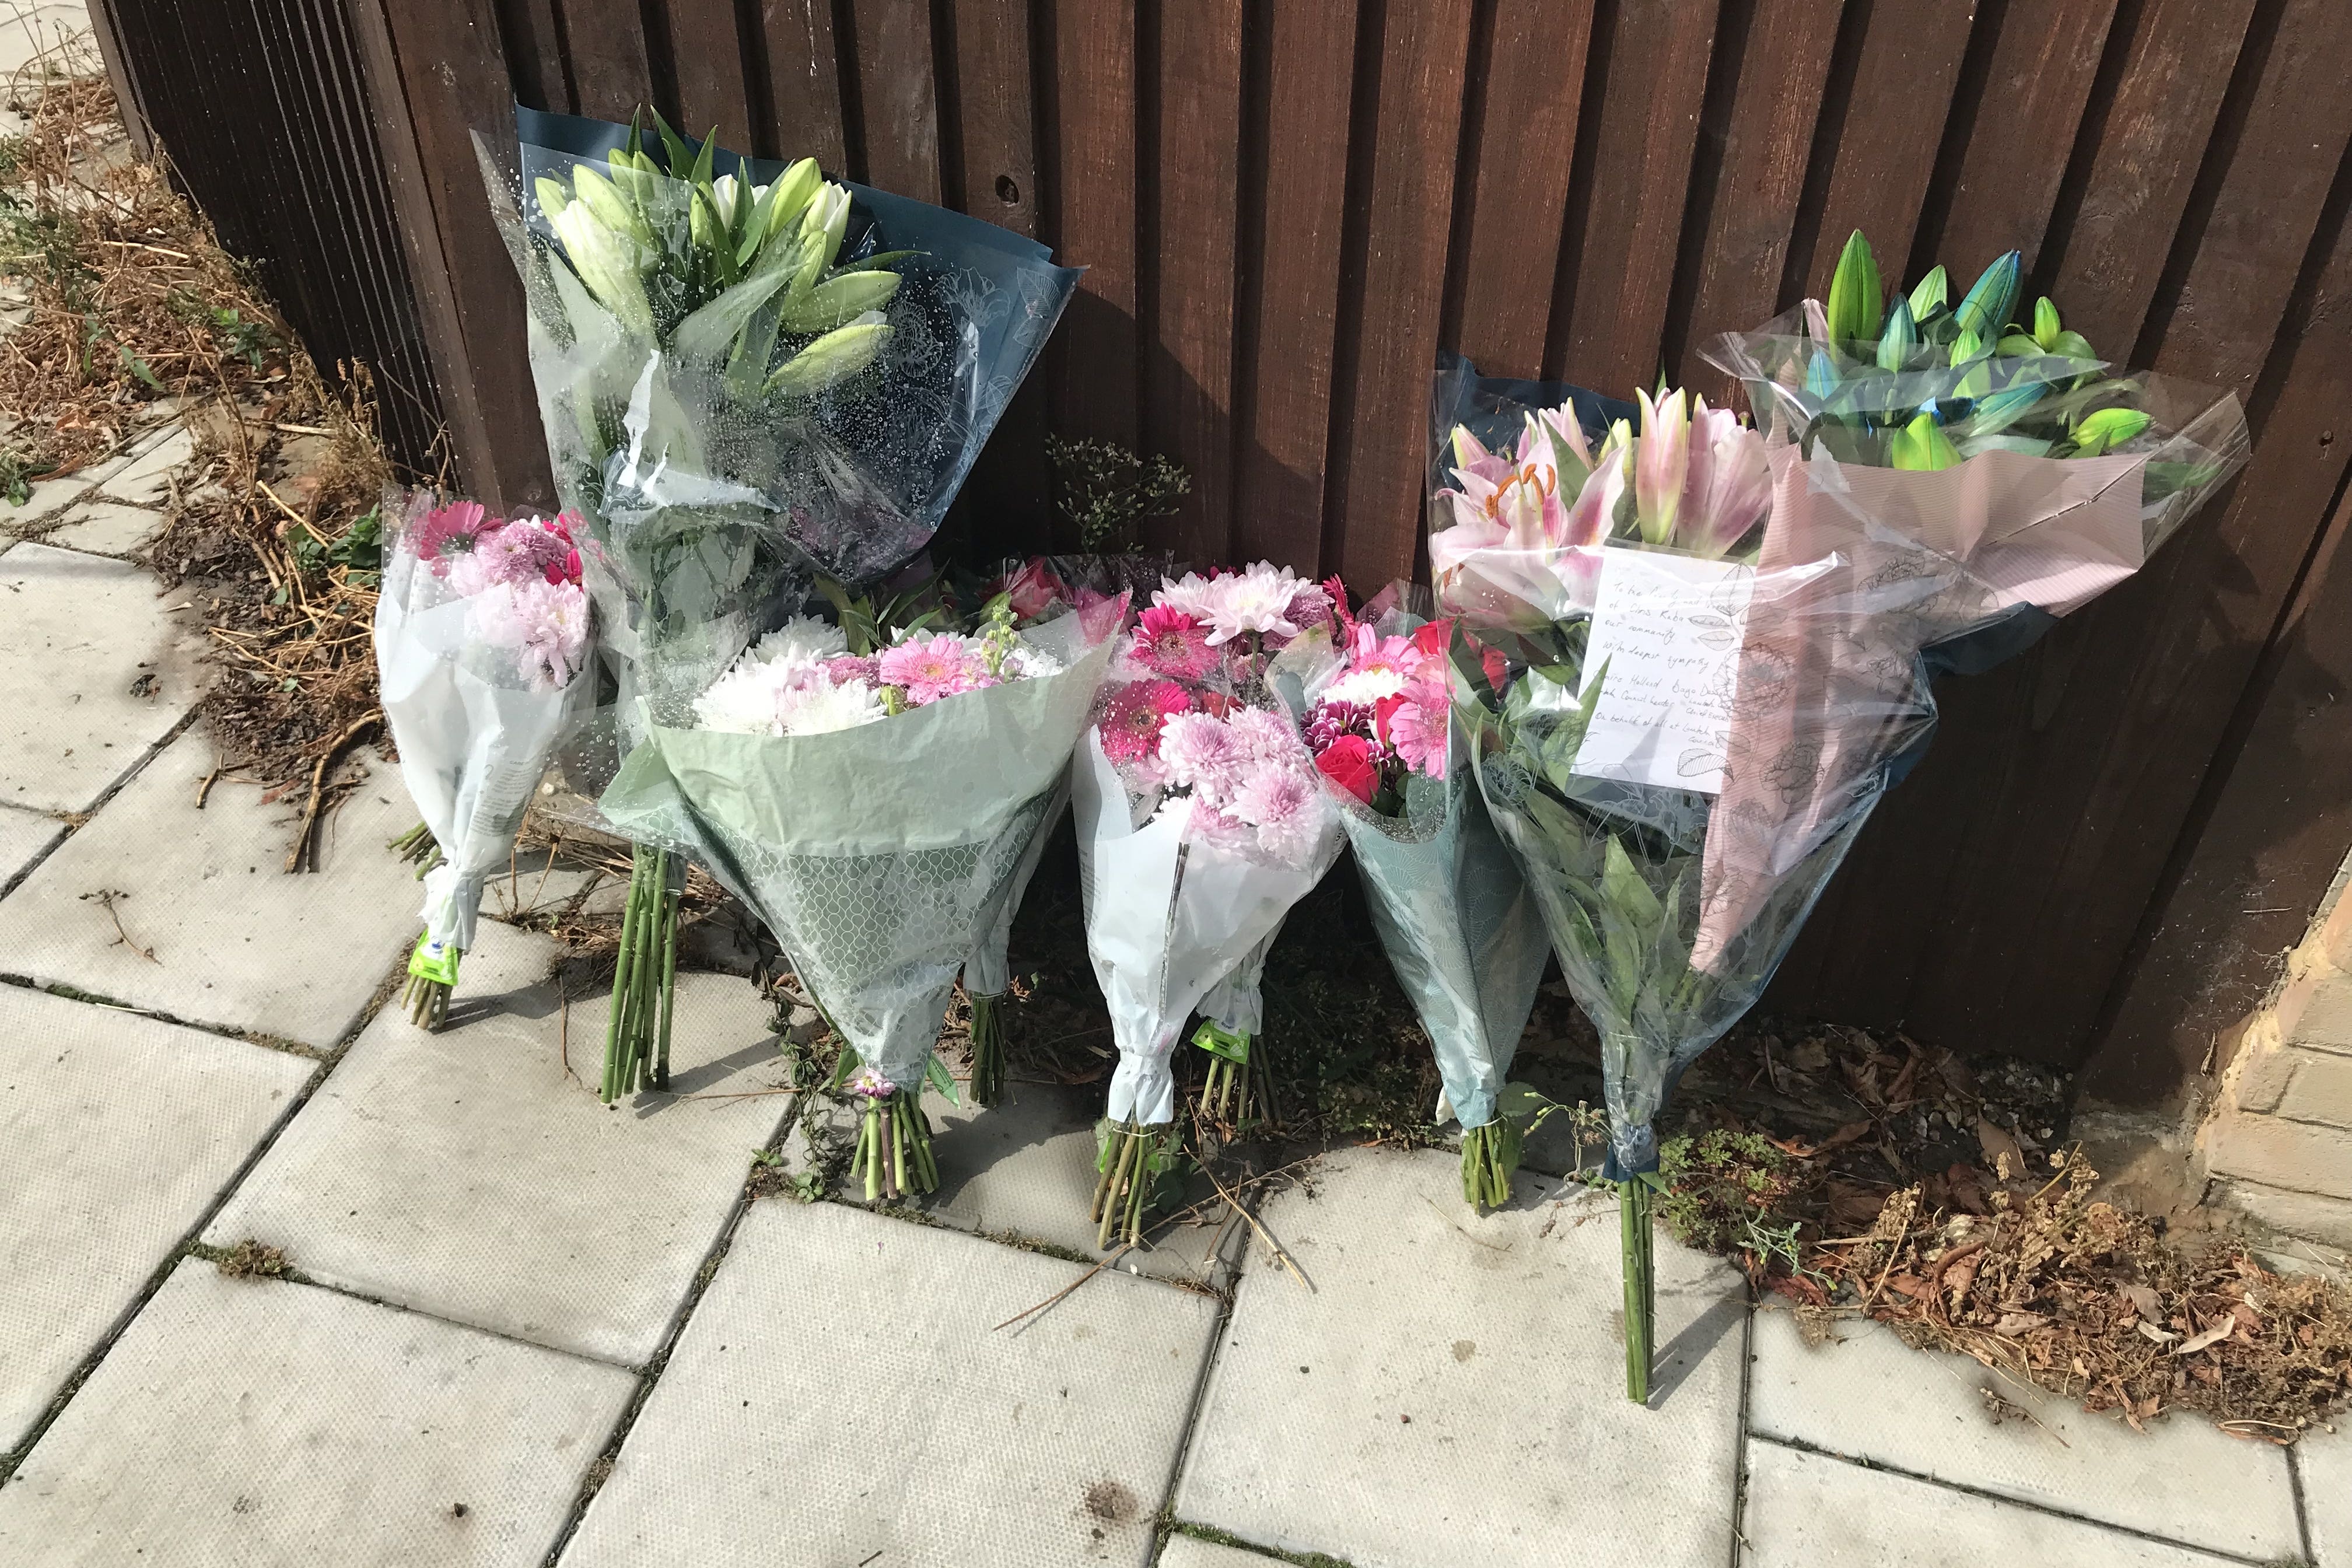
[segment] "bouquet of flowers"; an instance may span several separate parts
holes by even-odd
[[[2126,453],[2067,458],[1986,446],[1956,470],[1875,468],[1848,459],[1895,457],[1894,432],[1866,418],[1845,436],[1773,422],[1770,437],[1677,393],[1638,400],[1640,427],[1621,419],[1595,444],[1572,416],[1536,414],[1507,458],[1466,428],[1454,437],[1454,479],[1441,497],[1453,522],[1431,539],[1442,595],[1456,590],[1481,641],[1508,656],[1498,678],[1463,640],[1454,654],[1471,763],[1496,825],[1522,863],[1570,987],[1600,1032],[1612,1129],[1607,1176],[1620,1186],[1625,1270],[1629,1395],[1646,1400],[1651,1348],[1650,1194],[1656,1183],[1654,1120],[1675,1078],[1755,1002],[1878,798],[1933,730],[1930,659],[1999,623],[2045,624],[2127,573],[2243,455],[2232,399],[2202,416],[2195,475],[2168,475],[2147,489],[2143,468],[2170,437]],[[1945,384],[1928,420],[1959,420],[1976,383]],[[2000,321],[2006,300],[1965,310]],[[1499,605],[1499,584],[1525,593]]]
[[[410,960],[406,1002],[416,1023],[436,1028],[445,1016],[463,952],[471,946],[486,879],[507,865],[527,806],[581,684],[589,619],[572,517],[493,519],[476,502],[438,504],[420,494],[401,508],[380,589],[373,633],[383,707],[411,795],[439,858],[425,873],[424,932]]]
[[[559,493],[584,522],[583,553],[605,661],[604,702],[565,756],[573,784],[593,795],[656,725],[689,727],[694,703],[761,634],[801,608],[822,582],[857,589],[889,577],[930,537],[1069,296],[1076,272],[1051,265],[1045,248],[979,219],[822,176],[814,160],[760,163],[671,133],[519,110],[523,199],[483,153],[490,202],[527,288],[532,370]],[[671,947],[683,866],[664,845],[640,842],[628,906],[647,923],[638,946],[654,954]],[[614,1009],[636,1055],[667,1003],[628,997]],[[625,988],[669,989],[666,966],[635,963]],[[608,809],[593,826],[621,826]]]
[[[1093,1210],[1105,1247],[1115,1230],[1138,1241],[1157,1176],[1173,1165],[1174,1085],[1170,1058],[1186,1018],[1219,982],[1236,971],[1232,1013],[1254,994],[1265,944],[1290,907],[1315,886],[1336,857],[1342,838],[1307,751],[1266,689],[1271,658],[1303,635],[1328,632],[1334,598],[1326,589],[1264,562],[1243,572],[1165,581],[1141,616],[1081,747],[1072,778],[1090,958],[1108,1003],[1119,1059],[1109,1090]]]
[[[1524,1128],[1498,1107],[1506,1075],[1530,1012],[1549,950],[1541,919],[1469,775],[1452,716],[1451,622],[1427,619],[1399,607],[1406,594],[1400,584],[1352,623],[1342,614],[1343,640],[1337,650],[1317,647],[1277,661],[1276,682],[1297,716],[1309,751],[1351,845],[1377,933],[1433,1044],[1444,1088],[1437,1114],[1461,1122],[1464,1199],[1475,1206],[1505,1204],[1520,1156]],[[1489,654],[1486,668],[1496,674],[1500,658]]]
[[[870,1198],[929,1192],[937,1184],[919,1096],[926,1082],[952,1096],[952,1081],[932,1052],[959,970],[982,941],[1058,801],[1063,777],[1116,646],[1122,601],[1021,631],[1001,595],[970,632],[924,627],[871,638],[867,627],[795,617],[747,650],[694,701],[690,725],[654,723],[604,795],[604,810],[636,835],[690,853],[763,920],[845,1045],[841,1080],[863,1110],[856,1167]],[[624,1044],[607,1067],[607,1095],[625,1091],[637,1060]]]

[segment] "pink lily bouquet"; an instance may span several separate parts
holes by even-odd
[[[383,708],[423,825],[396,846],[439,857],[425,872],[424,931],[410,960],[406,1002],[416,1023],[433,1028],[444,1018],[463,952],[471,946],[487,878],[507,866],[526,809],[572,706],[586,652],[589,614],[571,515],[497,520],[477,502],[439,503],[419,494],[399,508],[373,629]]]
[[[1401,607],[1413,590],[1396,584],[1353,622],[1340,609],[1343,640],[1337,650],[1317,644],[1282,657],[1276,673],[1353,851],[1375,930],[1432,1042],[1444,1087],[1435,1116],[1462,1125],[1463,1196],[1475,1207],[1506,1204],[1521,1155],[1529,1095],[1505,1081],[1549,954],[1540,913],[1472,781],[1452,719],[1454,622],[1424,618]],[[1483,668],[1499,677],[1501,656],[1486,653]]]
[[[933,1191],[938,1181],[920,1095],[927,1085],[954,1100],[955,1081],[934,1050],[959,973],[1003,922],[1062,800],[1063,778],[1118,644],[1123,599],[1023,627],[1002,594],[967,627],[938,625],[936,609],[894,630],[853,605],[838,624],[797,616],[747,647],[693,702],[691,726],[654,723],[604,795],[604,808],[649,840],[694,857],[761,918],[845,1046],[835,1087],[847,1095],[861,1122],[855,1167],[869,1199],[896,1199]],[[667,1049],[667,1019],[608,1037],[605,1097],[629,1092]],[[656,910],[634,952],[625,925],[622,963],[669,964]]]
[[[1334,618],[1334,592],[1263,562],[1244,571],[1163,581],[1138,624],[1075,762],[1071,788],[1082,862],[1089,953],[1110,1013],[1119,1061],[1110,1088],[1093,1211],[1104,1247],[1116,1231],[1137,1242],[1159,1178],[1173,1168],[1174,1079],[1170,1058],[1185,1022],[1197,1007],[1207,1021],[1200,1039],[1219,1063],[1210,1091],[1223,1100],[1234,1069],[1250,1070],[1250,1041],[1262,1026],[1264,960],[1284,917],[1328,869],[1343,839],[1308,752],[1266,687],[1275,656],[1309,635],[1328,638]]]

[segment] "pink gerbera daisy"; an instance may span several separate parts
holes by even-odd
[[[1442,691],[1433,702],[1429,688],[1417,682],[1405,700],[1388,712],[1383,728],[1386,740],[1409,769],[1433,778],[1443,779],[1447,775],[1450,710]]]
[[[998,683],[988,672],[979,652],[963,637],[953,633],[917,634],[880,653],[877,662],[881,682],[904,689],[909,706],[922,705]]]
[[[1113,763],[1134,763],[1157,757],[1162,726],[1168,717],[1188,711],[1192,703],[1182,687],[1171,680],[1161,679],[1137,681],[1116,689],[1108,698],[1098,728],[1105,754]]]
[[[1220,657],[1208,644],[1208,627],[1188,613],[1163,605],[1154,605],[1145,610],[1134,636],[1134,652],[1139,661],[1160,675],[1181,680],[1198,680],[1215,668]]]
[[[460,501],[429,510],[415,530],[411,542],[416,556],[429,563],[436,575],[446,574],[446,558],[471,549],[484,526],[487,510],[478,502]]]

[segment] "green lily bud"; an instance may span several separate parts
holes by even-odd
[[[770,377],[766,388],[771,394],[790,397],[813,395],[866,368],[876,357],[892,331],[878,311],[869,313],[823,335],[789,360]]]
[[[2061,325],[2059,314],[2053,303],[2045,295],[2037,300],[2032,338],[2045,352],[2053,350],[2061,331]]]
[[[1979,338],[1999,336],[2006,327],[2015,294],[2022,254],[2013,249],[1990,265],[1955,311],[1957,324],[1962,331],[1974,331]]]
[[[1892,468],[1906,471],[1936,471],[1956,466],[1962,459],[1932,415],[1923,411],[1891,438],[1890,460]]]
[[[2053,340],[2046,347],[2047,352],[2073,359],[2093,361],[2098,358],[2095,350],[2082,335],[2072,331],[2062,331],[2054,335]]]
[[[1976,331],[1963,328],[1950,346],[1948,364],[1957,369],[1983,352],[1981,339]]]
[[[1916,284],[1907,299],[1914,320],[1924,320],[1948,304],[1948,276],[1945,268],[1938,264]]]
[[[534,182],[534,192],[543,214],[551,222],[572,199],[561,181],[541,175]]]
[[[1998,343],[1998,353],[2004,356],[2014,357],[2028,357],[2036,355],[2043,352],[2042,344],[2033,337],[2021,333],[2011,332],[2003,336]]]
[[[771,186],[768,198],[772,205],[767,215],[767,233],[771,236],[781,233],[802,219],[807,205],[824,181],[816,160],[805,157],[786,169]]]
[[[1898,294],[1888,310],[1878,342],[1876,363],[1883,371],[1895,372],[1902,370],[1919,343],[1915,318],[1907,299]]]
[[[2074,433],[2077,449],[2073,455],[2078,457],[2093,457],[2102,455],[2114,447],[2136,438],[2150,426],[2151,418],[2145,411],[2122,407],[2108,407],[2089,414],[2077,422]]]
[[[1843,344],[1867,342],[1877,339],[1883,317],[1884,301],[1879,271],[1871,247],[1858,228],[1851,234],[1834,272],[1826,306],[1827,321],[1832,342]]]
[[[782,317],[784,329],[796,332],[824,331],[841,325],[867,312],[879,310],[894,295],[900,280],[897,274],[885,271],[853,271],[837,274],[786,305]]]
[[[653,335],[652,313],[636,263],[638,252],[633,237],[626,230],[617,233],[602,224],[585,202],[574,202],[550,219],[571,265],[591,294],[628,330],[642,338]]]

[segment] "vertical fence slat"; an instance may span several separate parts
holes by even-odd
[[[1062,361],[1053,410],[1062,434],[1136,445],[1139,421],[1136,60],[1136,0],[1055,0],[1055,97],[1059,139],[1056,187],[1046,194],[1055,220],[1053,239],[1065,263],[1087,268],[1057,331]]]
[[[1937,255],[1913,257],[1913,272],[1924,272],[1936,261],[1947,262],[1959,289],[1995,257],[2013,247],[2023,250],[2025,270],[2032,272],[2068,163],[2063,152],[2075,144],[2116,10],[2116,0],[2044,2],[2007,7],[1969,123],[1969,135],[1937,234],[1919,237],[1933,243]]]
[[[639,9],[635,4],[615,4],[614,0],[558,0],[579,114],[625,123],[639,108],[653,100],[652,75]]]
[[[1917,800],[1900,802],[1908,821],[1948,805],[1935,830],[1953,841],[1956,869],[1937,896],[1939,932],[1919,943],[1908,1005],[1948,1033],[1994,1028],[2017,1050],[2063,1058],[2080,1050],[2253,663],[2326,504],[2325,495],[2283,510],[2267,493],[2284,475],[2263,458],[2221,512],[2200,516],[2138,575],[2078,615],[2032,654],[1994,675],[1954,685],[1953,757]],[[2198,247],[2179,286],[2182,306],[2206,315],[2207,335],[2168,343],[2154,367],[2223,388],[2263,362],[2288,307],[2295,258],[2307,252],[2352,116],[2350,38],[2315,27],[2312,48],[2282,26],[2234,144],[2217,151],[2211,211],[2197,222]],[[2260,280],[2244,278],[2246,257],[2266,258]]]
[[[828,0],[765,0],[761,8],[768,122],[755,133],[761,151],[769,156],[793,160],[814,156],[826,174],[839,177],[847,174],[847,153],[833,7]]]
[[[1037,165],[1033,110],[1032,46],[1029,8],[1024,0],[953,0],[952,16],[957,106],[958,195],[962,209],[1034,238],[1038,232]]]
[[[744,69],[746,54],[732,0],[667,0],[667,32],[683,132],[699,138],[714,132],[719,145],[735,151],[751,146],[751,100]]]
[[[1736,383],[1702,363],[1697,352],[1713,335],[1759,326],[1778,310],[1796,215],[1806,180],[1817,115],[1845,0],[1780,0],[1749,12],[1722,124],[1701,124],[1700,163],[1711,165],[1696,280],[1686,314],[1668,325],[1669,370],[1683,383],[1700,388],[1717,403],[1731,403]]]
[[[2087,176],[2084,199],[2062,215],[2063,249],[2050,287],[2066,324],[2112,358],[2126,355],[2145,318],[2213,130],[2256,0],[2156,0],[2138,16],[2117,89],[2103,110],[2099,139]]]
[[[1890,283],[1904,270],[1931,180],[1977,11],[1975,0],[1922,5],[1861,4],[1850,22],[1861,28],[1853,75],[1843,100],[1825,103],[1822,110],[1835,142],[1825,151],[1831,165],[1819,215],[1801,215],[1798,237],[1791,242],[1790,274],[1802,279],[1805,296],[1825,298],[1833,268],[1848,236],[1859,227],[1870,238]]]
[[[1605,78],[1582,233],[1568,239],[1576,251],[1564,331],[1554,330],[1563,347],[1552,373],[1613,396],[1629,396],[1636,385],[1647,389],[1656,378],[1718,7],[1715,0],[1630,0],[1618,8],[1608,52]]]
[[[501,0],[499,12],[510,75],[518,100],[531,107],[560,112],[571,112],[573,107],[555,17],[554,0]]]
[[[1346,457],[1332,476],[1328,517],[1342,522],[1336,564],[1357,593],[1369,593],[1412,568],[1421,530],[1430,389],[1440,324],[1472,7],[1469,0],[1390,0],[1385,8],[1375,105],[1358,120],[1372,135],[1368,226],[1353,347],[1339,397],[1334,441]]]
[[[1157,58],[1160,168],[1144,198],[1154,205],[1155,319],[1146,352],[1144,442],[1171,454],[1190,469],[1193,484],[1175,515],[1155,527],[1154,535],[1189,560],[1219,560],[1229,555],[1232,483],[1232,377],[1241,106],[1242,0],[1192,0],[1160,9]]]
[[[1470,133],[1475,164],[1457,222],[1461,272],[1459,322],[1454,346],[1485,374],[1519,377],[1541,375],[1550,295],[1557,279],[1564,212],[1578,131],[1594,7],[1591,0],[1498,0],[1493,12],[1485,79],[1471,89],[1480,111]]]
[[[1234,528],[1236,555],[1312,568],[1320,559],[1340,287],[1339,271],[1348,159],[1333,153],[1348,143],[1358,17],[1356,0],[1273,0],[1269,20],[1264,207],[1248,319],[1254,328],[1241,342],[1243,410]]]
[[[864,181],[880,188],[936,204],[941,197],[939,116],[930,12],[928,0],[853,0],[854,47]]]

